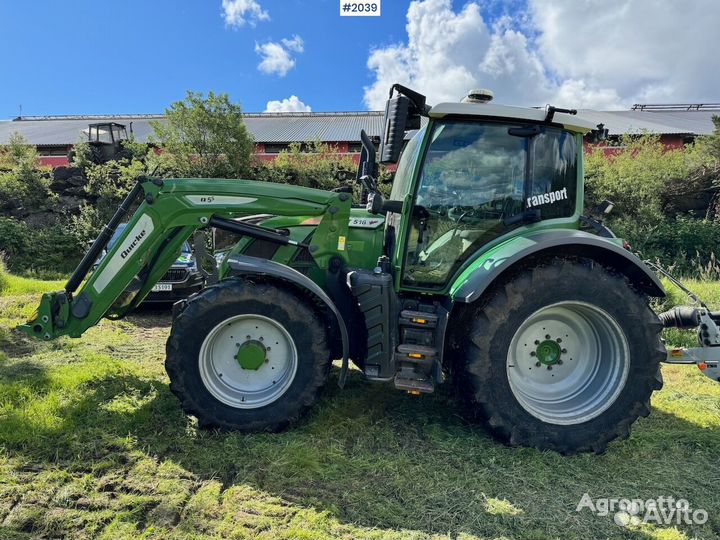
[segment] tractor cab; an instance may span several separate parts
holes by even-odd
[[[93,162],[99,164],[112,160],[120,159],[126,157],[126,152],[122,144],[125,141],[129,140],[128,131],[125,124],[113,122],[101,122],[89,124],[88,129],[83,131],[87,134],[87,140],[90,150],[90,157]],[[130,126],[130,132],[132,135],[132,123]]]
[[[424,96],[396,84],[386,105],[385,132],[380,151],[380,162],[384,164],[399,163],[389,201],[373,190],[372,182],[366,178],[370,192],[368,211],[386,215],[388,245],[393,249],[386,253],[392,264],[401,289],[431,291],[444,294],[471,260],[490,246],[520,232],[547,227],[576,229],[580,218],[583,196],[582,144],[584,135],[595,128],[592,124],[576,116],[573,111],[550,107],[544,110],[490,104],[492,93],[486,90],[473,90],[461,103],[442,103],[432,107],[426,105]],[[412,130],[418,130],[405,146],[405,134]],[[367,173],[374,167],[366,163],[359,167]],[[370,162],[374,159],[370,148],[364,152]]]

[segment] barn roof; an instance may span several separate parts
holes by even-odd
[[[378,111],[361,112],[273,113],[249,113],[244,116],[248,129],[258,143],[286,143],[318,140],[326,142],[342,142],[359,141],[359,133],[362,128],[371,136],[381,136],[383,127],[383,113]],[[665,108],[637,108],[621,111],[598,111],[586,109],[578,111],[578,117],[595,125],[602,122],[609,130],[611,135],[645,132],[657,134],[704,135],[712,133],[714,128],[712,120],[713,115],[720,115],[720,107],[688,106],[692,109]],[[0,144],[6,143],[14,132],[18,132],[35,146],[62,145],[71,145],[77,142],[90,123],[105,121],[125,124],[128,129],[131,125],[136,139],[141,142],[146,142],[152,133],[151,120],[163,121],[163,115],[100,115],[96,116],[68,116],[24,117],[13,120],[0,121]]]
[[[716,109],[694,110],[679,111],[675,110],[643,110],[607,111],[579,110],[578,115],[596,124],[603,123],[609,130],[611,135],[620,135],[626,133],[639,133],[645,131],[656,134],[707,135],[713,133],[714,127],[712,120],[713,115],[720,115],[720,108]]]
[[[284,143],[319,140],[325,142],[335,142],[358,141],[360,130],[364,129],[370,136],[381,136],[383,112],[365,112],[319,113],[250,113],[244,115],[245,125],[258,143]],[[37,146],[50,145],[70,145],[77,142],[90,123],[105,121],[123,124],[129,129],[131,125],[136,139],[141,142],[147,142],[152,132],[151,121],[163,121],[163,115],[121,115],[119,116],[72,116],[26,117],[9,121],[0,121],[0,144],[6,143],[11,135],[16,132],[21,134],[32,144]]]

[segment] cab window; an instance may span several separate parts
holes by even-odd
[[[435,125],[424,161],[412,213],[403,274],[403,285],[416,287],[441,288],[466,260],[483,245],[523,224],[523,214],[531,210],[542,219],[573,216],[575,210],[576,168],[576,142],[573,134],[557,129],[545,127],[529,130],[518,124],[486,123],[466,121],[447,121]]]

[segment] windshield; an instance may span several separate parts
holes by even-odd
[[[522,125],[472,121],[444,121],[436,123],[425,157],[418,185],[408,241],[403,280],[405,285],[441,288],[472,254],[489,242],[524,224],[521,214],[532,212],[535,220],[574,216],[577,182],[577,139],[573,134],[560,129],[541,126],[529,136],[514,135]]]

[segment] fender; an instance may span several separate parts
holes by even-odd
[[[335,317],[341,334],[343,355],[341,372],[338,384],[341,388],[344,386],[347,375],[349,358],[349,337],[344,319],[332,300],[319,286],[306,276],[292,268],[269,260],[239,254],[230,256],[227,262],[230,269],[230,275],[242,274],[268,276],[287,282],[301,289],[308,291],[325,304]]]
[[[517,236],[492,248],[478,257],[460,274],[451,287],[450,294],[454,302],[463,303],[471,303],[480,297],[495,279],[514,265],[531,255],[540,255],[559,256],[568,255],[585,257],[610,266],[627,276],[634,285],[647,294],[654,297],[664,297],[665,293],[662,285],[657,276],[634,254],[617,243],[618,239],[608,239],[574,229],[558,230],[544,230],[527,236]]]

